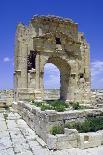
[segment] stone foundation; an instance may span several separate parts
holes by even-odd
[[[75,129],[69,129],[65,128],[65,133],[63,134],[59,134],[55,136],[53,135],[48,134],[50,135],[48,135],[47,144],[50,150],[51,149],[55,149],[53,150],[60,149],[58,150],[65,149],[77,148],[84,149],[96,147],[103,145],[103,130],[93,133],[94,132],[86,133],[77,133],[79,132]]]
[[[92,147],[99,146],[103,144],[103,141],[101,137],[103,137],[103,132],[101,131],[100,133],[100,131],[93,133],[78,133],[78,131],[73,129],[65,129],[65,133],[54,136],[50,134],[50,130],[51,130],[53,126],[58,125],[63,125],[68,122],[75,121],[81,121],[85,120],[86,117],[91,116],[95,116],[99,115],[103,113],[103,109],[94,109],[78,110],[61,112],[57,112],[54,110],[49,110],[41,111],[39,107],[35,107],[34,105],[30,105],[30,103],[19,101],[18,104],[16,102],[16,107],[15,107],[17,111],[32,129],[34,129],[39,136],[47,143],[49,149],[62,149],[78,147],[81,148],[87,148]]]

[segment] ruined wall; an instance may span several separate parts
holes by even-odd
[[[14,81],[15,89],[15,99],[17,100],[30,99],[34,99],[40,101],[44,100],[44,86],[43,84],[44,66],[47,63],[52,63],[56,65],[60,71],[61,75],[60,74],[61,79],[60,98],[67,101],[72,101],[89,102],[90,98],[90,77],[89,54],[89,46],[84,37],[83,33],[78,33],[78,24],[69,19],[64,19],[60,17],[50,16],[34,16],[30,22],[29,26],[25,26],[21,23],[17,26],[15,52],[15,70],[14,75],[15,83]]]
[[[0,104],[2,107],[3,103],[7,105],[7,106],[11,106],[13,102],[14,98],[14,90],[0,90]]]
[[[66,129],[64,130],[64,134],[51,135],[50,132],[52,128],[53,127],[57,125],[64,125],[67,123],[74,121],[82,121],[89,116],[97,117],[103,114],[103,108],[97,109],[86,109],[70,111],[58,112],[54,110],[49,110],[41,111],[39,107],[35,107],[35,106],[30,104],[27,102],[23,102],[19,101],[16,105],[16,109],[17,111],[31,128],[35,130],[36,134],[37,134],[46,142],[49,149],[55,149],[53,150],[60,149],[64,149],[78,147],[83,149],[87,148],[96,147],[102,145],[103,145],[103,130],[100,130],[96,132],[82,133],[77,133],[79,132],[75,129]]]
[[[44,91],[44,100],[56,100],[60,98],[60,90],[58,89],[47,89],[45,90]]]

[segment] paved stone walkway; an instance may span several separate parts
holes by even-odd
[[[0,109],[0,155],[103,155],[103,147],[87,149],[88,150],[73,149],[58,151],[49,151],[47,148],[45,143],[37,136],[33,130],[29,128],[29,127],[25,122],[25,121],[21,119],[20,115],[12,111],[7,111],[3,109]]]

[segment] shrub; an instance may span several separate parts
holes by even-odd
[[[68,107],[68,105],[63,101],[55,100],[57,101],[49,101],[46,103],[37,103],[39,102],[35,103],[37,102],[32,103],[36,106],[40,107],[42,111],[47,110],[47,109],[50,110],[55,110],[59,112],[65,111],[67,109],[64,109]]]
[[[44,103],[40,102],[36,102],[34,101],[33,100],[32,105],[34,105],[38,107],[39,107]]]
[[[103,128],[103,117],[92,117],[94,118],[89,118],[88,120],[90,123],[91,129],[89,130],[93,131],[102,130]]]
[[[41,102],[35,102],[33,99],[32,104],[34,105],[41,108],[42,111],[47,110],[45,109],[51,110],[55,110],[59,112],[62,112],[66,110],[66,108],[69,108],[69,105],[63,101],[59,100],[51,101],[47,101],[47,103]],[[77,103],[73,102],[70,102],[70,105],[74,108],[72,109],[78,110],[76,109],[80,109],[80,106],[78,102]]]
[[[65,111],[65,107],[63,105],[59,105],[55,107],[54,110],[59,111],[57,112],[61,112]]]
[[[64,101],[56,100],[57,101],[53,101],[49,104],[52,105],[53,109],[59,112],[65,111],[68,106]]]
[[[40,107],[42,111],[49,110],[53,110],[52,106],[51,106],[48,104],[42,104]]]
[[[81,107],[79,103],[80,102],[69,102],[69,103],[72,107],[75,111],[76,110],[81,109]]]
[[[77,130],[82,133],[84,132],[87,133],[85,132],[90,132],[91,130],[91,124],[89,120],[85,120],[84,122],[80,123],[79,128]]]
[[[79,132],[83,133],[84,131],[85,133],[88,132],[95,132],[99,130],[102,130],[103,128],[103,117],[91,117],[87,118],[84,122],[73,122],[75,121],[66,124],[65,127],[71,129],[77,129]]]
[[[79,128],[78,125],[79,127],[79,122],[75,122],[73,121],[71,122],[70,122],[66,124],[65,125],[66,128],[72,129],[76,128],[75,129]]]
[[[51,130],[50,133],[53,135],[60,134],[64,134],[64,127],[61,125],[56,125],[58,126],[54,126]]]

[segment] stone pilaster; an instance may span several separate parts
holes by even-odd
[[[21,84],[21,88],[27,88],[28,79],[27,70],[27,46],[24,42],[22,45],[22,49],[20,50],[22,50],[21,63],[21,82],[22,80]]]
[[[43,98],[40,86],[40,55],[41,54],[37,53],[36,58],[36,85],[35,96],[35,100],[39,101],[43,100]]]

